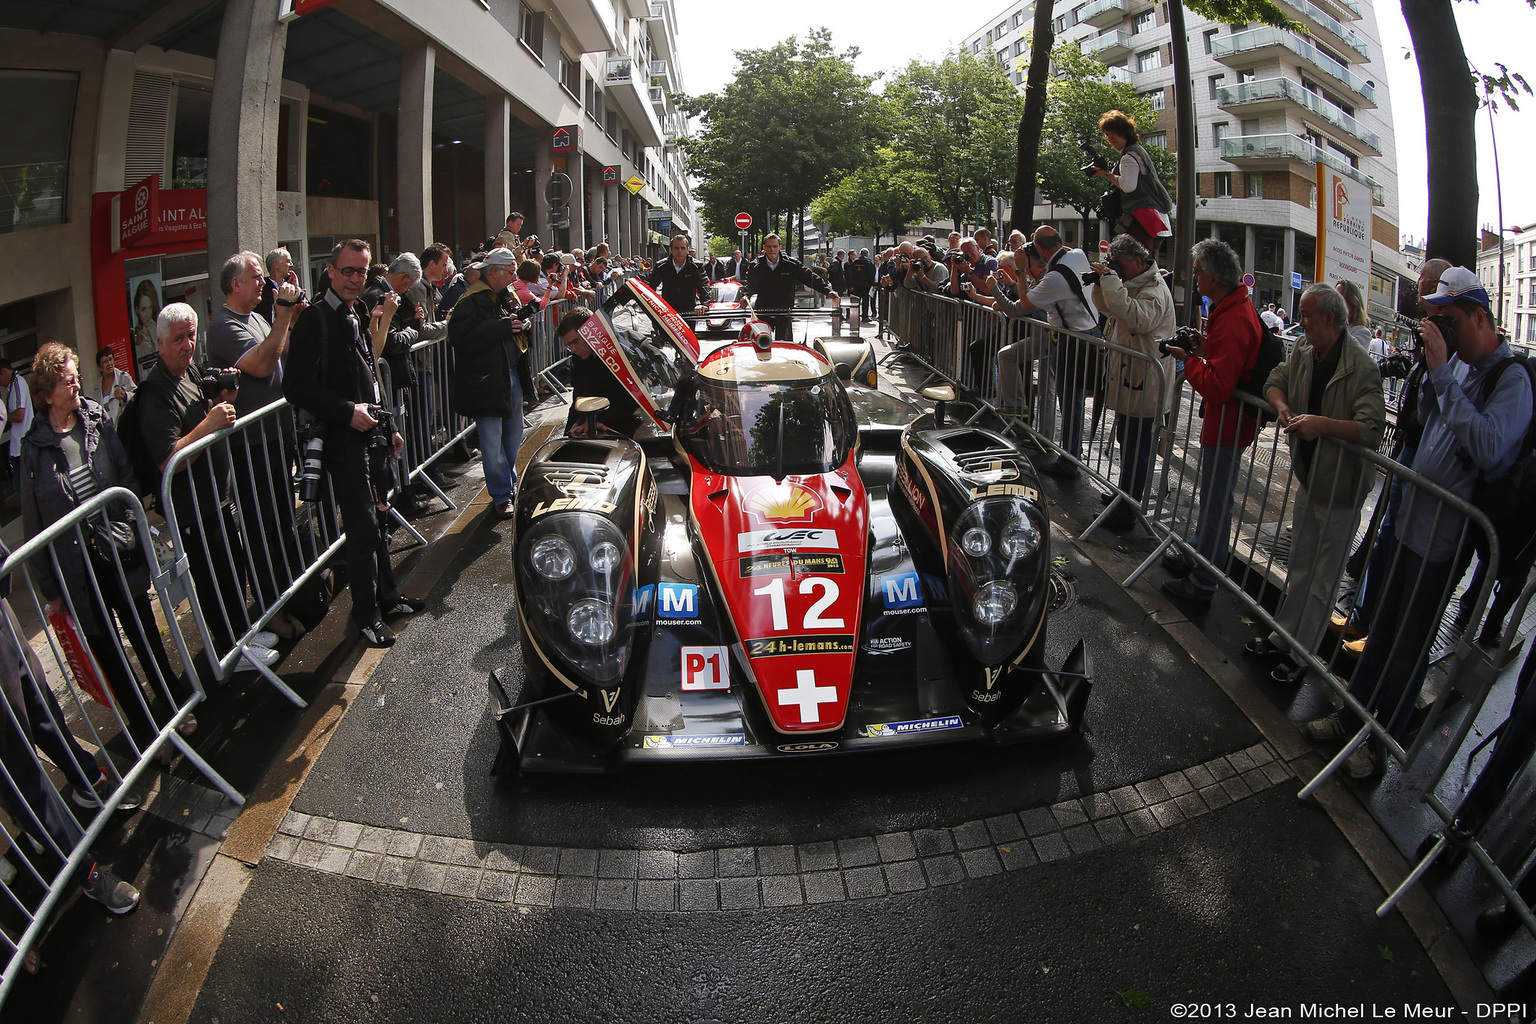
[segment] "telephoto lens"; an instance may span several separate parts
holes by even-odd
[[[300,500],[307,502],[314,502],[320,499],[322,491],[322,478],[324,473],[322,461],[323,451],[323,438],[316,436],[304,441],[302,448],[302,464],[299,491]]]

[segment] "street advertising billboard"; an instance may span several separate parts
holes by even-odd
[[[1372,195],[1370,187],[1319,161],[1316,166],[1317,197],[1317,233],[1315,281],[1332,285],[1341,280],[1353,281],[1364,295],[1370,295]]]

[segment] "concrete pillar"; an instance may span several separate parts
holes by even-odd
[[[553,171],[554,157],[551,146],[551,130],[548,126],[541,128],[537,127],[534,148],[534,164],[532,208],[524,212],[527,216],[523,234],[536,234],[541,238],[542,248],[549,249],[554,246],[553,235],[548,229],[549,209],[545,198],[547,185]]]
[[[1289,317],[1295,317],[1295,293],[1291,286],[1291,274],[1295,271],[1296,247],[1296,229],[1288,227],[1284,233],[1284,248],[1283,271],[1284,277],[1282,283],[1283,308]]]
[[[420,251],[433,241],[435,234],[432,218],[432,136],[435,59],[435,47],[423,46],[402,53],[397,135],[398,149],[397,170],[398,216],[400,233],[399,246],[401,250]]]
[[[571,188],[569,204],[569,227],[567,231],[567,242],[561,248],[567,251],[574,248],[585,248],[586,228],[585,191],[586,161],[580,154],[571,154],[567,160],[567,174],[571,180]]]
[[[611,249],[622,251],[620,220],[621,220],[622,197],[627,194],[618,183],[608,183],[603,189],[605,196],[605,222],[604,241],[607,241]]]
[[[484,150],[484,184],[485,222],[470,232],[473,237],[484,237],[502,229],[506,215],[511,212],[509,143],[511,110],[511,99],[501,92],[486,97],[485,141]]]
[[[1242,269],[1246,272],[1252,272],[1256,259],[1256,238],[1257,234],[1256,227],[1250,224],[1245,226],[1245,238]]]
[[[628,220],[626,242],[627,248],[630,253],[636,255],[645,255],[645,250],[641,242],[640,213],[641,202],[638,197],[632,195],[626,199],[626,211]]]
[[[277,244],[276,215],[277,149],[282,71],[286,47],[286,25],[277,21],[280,0],[228,0],[224,8],[212,95],[208,147],[207,228],[210,280],[216,282],[220,268],[230,254],[243,249],[264,253]]]

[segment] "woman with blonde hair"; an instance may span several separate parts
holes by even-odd
[[[1366,305],[1362,291],[1355,283],[1346,279],[1341,279],[1334,286],[1344,300],[1348,311],[1349,335],[1369,351],[1371,349],[1372,335],[1366,314]]]

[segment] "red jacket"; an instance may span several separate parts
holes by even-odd
[[[1236,384],[1249,376],[1255,366],[1263,329],[1246,287],[1241,284],[1214,307],[1207,323],[1203,355],[1195,355],[1186,361],[1184,370],[1186,378],[1205,403],[1200,441],[1202,445],[1245,447],[1253,442],[1256,431],[1256,419],[1250,415],[1239,415],[1241,404],[1233,395]]]

